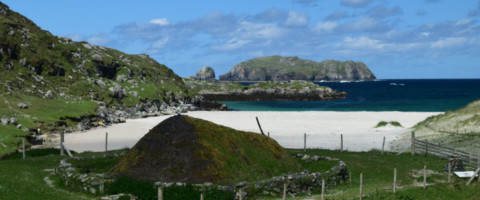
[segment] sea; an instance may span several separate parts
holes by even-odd
[[[385,80],[358,82],[316,82],[316,84],[329,87],[335,90],[344,91],[348,94],[345,99],[334,100],[330,101],[229,101],[221,102],[228,106],[230,110],[245,111],[398,111],[421,112],[443,112],[460,108],[473,101],[480,99],[480,79],[389,79]],[[241,83],[247,85],[252,83]]]

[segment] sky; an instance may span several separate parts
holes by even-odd
[[[23,14],[42,28],[56,35],[120,50],[130,54],[148,54],[160,63],[164,64],[183,77],[194,75],[203,66],[212,66],[217,76],[227,72],[237,63],[258,57],[275,55],[294,56],[315,61],[332,60],[344,61],[349,60],[364,62],[379,79],[458,78],[480,78],[480,0],[275,0],[217,0],[190,1],[184,0],[169,1],[159,0],[117,0],[113,1],[101,0],[50,0],[46,1],[30,0],[0,0],[13,10]]]

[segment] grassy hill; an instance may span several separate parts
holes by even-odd
[[[464,151],[475,153],[480,153],[480,99],[469,104],[462,108],[452,111],[448,111],[440,115],[430,117],[415,126],[416,135],[419,139],[454,148]]]
[[[185,116],[178,115],[164,121],[155,127],[140,140],[131,150],[113,169],[111,175],[116,176],[126,175],[134,178],[168,182],[177,181],[191,183],[201,183],[205,182],[224,183],[262,179],[285,173],[300,171],[300,167],[288,153],[274,140],[262,135],[255,133],[239,131],[203,120]]]
[[[10,10],[8,6],[0,2],[0,118],[15,118],[22,127],[18,129],[15,124],[0,124],[0,155],[14,151],[17,147],[20,137],[28,135],[30,130],[41,129],[47,131],[60,123],[69,126],[75,125],[75,120],[95,114],[100,104],[109,107],[127,107],[150,101],[157,101],[169,103],[189,99],[192,95],[180,77],[167,67],[158,63],[147,55],[129,55],[113,49],[89,44],[85,42],[75,42],[70,39],[56,36],[42,29],[30,20],[18,13]],[[19,108],[19,103],[25,104],[28,108]]]

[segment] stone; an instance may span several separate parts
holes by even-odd
[[[13,68],[14,68],[12,63],[10,62],[8,62],[4,64],[4,68],[9,71],[13,70]]]
[[[306,160],[310,158],[310,156],[308,155],[304,155],[302,158],[302,160]]]
[[[4,117],[2,118],[0,119],[2,120],[0,120],[2,124],[6,125],[10,123],[9,119]]]
[[[95,79],[95,84],[96,84],[103,88],[106,88],[106,86],[105,82],[99,79],[97,79],[96,81]]]
[[[210,66],[206,66],[200,69],[200,70],[196,72],[196,76],[195,79],[200,80],[212,81],[215,80],[215,74],[213,68],[209,67]]]
[[[138,96],[138,92],[136,91],[129,91],[129,94],[135,97],[136,99]]]
[[[48,90],[45,94],[44,96],[49,99],[53,99],[54,96],[52,91],[50,90]]]
[[[24,103],[17,103],[17,107],[23,109],[27,109],[28,107],[28,105]]]
[[[117,81],[121,83],[127,81],[127,76],[125,75],[118,75],[116,79]]]
[[[9,123],[16,125],[18,124],[18,122],[16,118],[10,118]]]

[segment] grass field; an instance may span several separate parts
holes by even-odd
[[[476,180],[471,186],[465,186],[466,179],[453,178],[453,183],[446,183],[447,175],[443,171],[445,160],[434,157],[412,156],[408,154],[397,155],[390,152],[383,155],[378,151],[365,152],[343,152],[328,150],[307,150],[307,154],[328,156],[341,159],[346,162],[348,168],[352,175],[352,181],[336,187],[326,189],[326,199],[359,199],[359,174],[363,173],[364,193],[364,199],[479,199],[479,184]],[[21,160],[21,153],[0,159],[0,199],[93,199],[97,197],[67,190],[62,187],[57,176],[45,169],[52,169],[57,166],[62,158],[57,154],[59,150],[45,150],[45,152],[27,151],[27,160]],[[422,169],[425,164],[430,171],[427,178],[429,185],[425,191],[419,182],[423,181]],[[398,189],[396,194],[392,194],[393,168],[397,168],[398,181]],[[312,196],[305,196],[289,197],[289,199],[320,199],[318,189]],[[113,162],[106,161],[97,163],[87,163],[91,166],[97,166],[106,172],[105,165],[112,165]],[[77,155],[86,157],[103,155],[103,153],[94,153],[90,152]],[[290,154],[303,153],[303,150],[289,149]],[[312,167],[305,163],[301,163],[305,168]],[[264,197],[259,199],[280,199],[278,198]],[[46,181],[52,181],[51,187]]]

